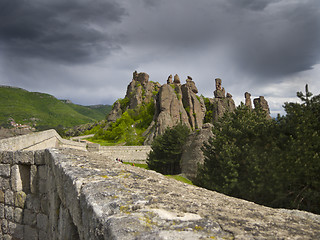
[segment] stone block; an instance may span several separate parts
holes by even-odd
[[[44,193],[41,197],[40,201],[41,211],[43,213],[47,215],[49,215],[49,205],[48,196],[45,194]]]
[[[0,189],[5,190],[10,188],[10,180],[9,178],[5,178],[0,176]]]
[[[32,211],[37,213],[40,212],[40,200],[38,195],[32,194],[28,194],[26,200],[25,205],[27,209],[32,210]]]
[[[21,208],[15,208],[14,211],[14,222],[17,223],[22,223],[23,217],[23,209]]]
[[[45,163],[45,151],[43,150],[38,150],[40,151],[35,151],[34,154],[34,163],[37,165],[44,165]]]
[[[38,234],[37,229],[31,227],[27,225],[25,225],[24,228],[24,239],[33,240],[38,240]]]
[[[4,198],[5,200],[4,196],[4,193],[0,188],[0,203],[4,203]]]
[[[36,213],[35,213],[32,211],[28,209],[24,209],[23,220],[23,222],[25,225],[36,226]]]
[[[3,234],[7,234],[8,232],[8,221],[5,219],[0,219],[1,225],[1,229]]]
[[[36,193],[38,190],[38,182],[37,171],[37,167],[35,165],[31,165],[30,172],[30,189],[31,193]]]
[[[6,206],[2,203],[0,203],[0,219],[3,219],[4,217],[4,206]]]
[[[0,164],[0,176],[5,177],[10,177],[10,164]]]
[[[4,152],[0,152],[0,163],[4,163],[9,164],[13,162],[13,152],[3,151]]]
[[[14,151],[13,162],[16,164],[34,164],[34,153],[31,151],[16,151],[15,153]]]
[[[48,216],[44,214],[40,213],[37,216],[37,227],[38,229],[43,231],[47,231],[48,221]]]
[[[4,211],[5,219],[9,221],[13,221],[14,219],[14,208],[11,206],[6,206],[5,204]]]
[[[40,194],[44,194],[48,192],[47,183],[48,182],[44,180],[40,180],[40,178],[38,184],[38,189]]]
[[[24,208],[27,195],[24,192],[20,191],[21,192],[16,192],[15,195],[15,201],[14,205],[17,207],[22,208]]]
[[[23,225],[10,222],[9,223],[9,232],[11,236],[12,234],[12,237],[16,240],[24,239],[24,235],[23,237],[24,231],[24,227]]]
[[[48,237],[47,232],[43,231],[40,230],[39,233],[39,240],[42,239],[48,239]]]
[[[6,190],[4,196],[5,194],[4,199],[5,197],[4,201],[5,199],[5,204],[10,205],[12,205],[13,207],[14,203],[14,192],[10,190]]]
[[[19,166],[17,165],[13,165],[11,168],[11,186],[12,190],[16,192],[21,191],[23,190],[21,177],[20,174]]]
[[[42,166],[38,166],[38,175],[40,180],[46,180],[47,178],[47,166],[45,165],[40,165]]]

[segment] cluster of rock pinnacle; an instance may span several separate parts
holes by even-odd
[[[126,109],[135,109],[142,104],[147,104],[153,101],[155,105],[155,111],[153,120],[149,127],[144,134],[146,138],[145,144],[150,144],[156,136],[163,134],[166,128],[174,126],[181,123],[187,126],[192,130],[203,128],[205,115],[207,110],[202,96],[197,96],[198,90],[194,82],[190,76],[187,77],[186,82],[182,85],[178,75],[168,77],[167,83],[162,85],[157,82],[149,81],[149,75],[143,72],[139,73],[135,71],[131,82],[129,83],[125,97],[129,102]],[[215,85],[214,98],[208,98],[212,107],[212,122],[216,121],[227,111],[234,111],[236,107],[233,99],[230,93],[225,94],[225,90],[222,86],[222,79],[216,78]],[[114,105],[112,110],[107,119],[110,122],[115,122],[123,114],[119,100]],[[260,107],[269,114],[268,102],[261,96],[253,101],[255,107]],[[245,105],[252,109],[251,94],[247,92],[245,94]]]

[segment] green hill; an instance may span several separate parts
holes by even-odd
[[[36,128],[39,130],[60,127],[69,127],[90,122],[99,121],[105,118],[106,114],[110,111],[111,107],[107,105],[87,106],[83,106],[59,100],[54,97],[54,96],[47,94],[35,92],[30,92],[23,89],[4,86],[0,86],[0,125],[6,125],[9,118],[13,118],[17,123],[30,124],[36,123]]]

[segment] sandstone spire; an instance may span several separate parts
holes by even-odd
[[[252,109],[251,94],[247,92],[245,92],[245,105],[250,109]]]

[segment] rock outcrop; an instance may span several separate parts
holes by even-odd
[[[184,109],[181,97],[177,92],[176,88],[181,91],[180,86],[176,86],[175,89],[169,84],[162,85],[156,98],[156,108],[155,112],[154,119],[145,134],[147,137],[145,144],[150,144],[156,136],[163,134],[166,128],[175,126],[180,123],[190,127],[188,116],[186,110]]]
[[[121,117],[122,113],[121,106],[119,101],[116,101],[113,106],[113,107],[111,111],[107,117],[107,121],[110,122],[114,122],[119,118]]]
[[[225,90],[222,86],[222,81],[220,78],[216,78],[218,79],[215,79],[216,89],[214,92],[214,99],[211,99],[211,104],[213,104],[213,118],[212,116],[213,122],[219,121],[218,120],[219,118],[223,116],[225,112],[230,111],[234,111],[236,107],[233,98],[232,100],[232,95],[229,93],[228,92],[226,97],[225,94]]]
[[[156,98],[155,99],[155,113],[153,121],[150,126],[145,133],[147,137],[145,144],[150,144],[156,136],[163,134],[166,128],[175,126],[180,123],[187,126],[192,130],[197,129],[202,127],[205,114],[206,110],[204,102],[202,98],[196,95],[198,90],[194,82],[191,77],[188,77],[185,84],[181,85],[180,79],[178,75],[175,75],[174,79],[173,84],[166,84],[162,85]],[[169,83],[172,79],[170,75],[167,81]]]
[[[252,109],[251,94],[247,92],[245,92],[245,105],[250,109]]]
[[[194,81],[192,81],[189,77],[186,81],[186,83],[181,86],[182,98],[183,105],[188,115],[189,121],[189,123],[192,129],[195,129],[202,128],[204,118],[206,110],[206,108],[202,97],[197,96],[198,91],[195,85]]]
[[[192,181],[194,181],[196,177],[197,172],[198,164],[203,164],[204,162],[204,157],[203,153],[201,149],[203,147],[204,143],[208,141],[210,137],[213,137],[212,129],[213,125],[209,123],[207,123],[203,125],[202,129],[200,129],[190,134],[183,148],[182,155],[180,163],[181,169],[182,174]]]
[[[135,109],[135,108],[143,103],[149,103],[153,97],[154,95],[154,91],[158,91],[159,86],[161,85],[159,83],[149,82],[149,75],[143,72],[139,73],[138,74],[136,70],[133,74],[133,78],[130,84],[128,85],[126,94],[125,98],[129,98],[129,102],[128,109]]]
[[[264,112],[265,110],[268,119],[271,119],[269,106],[267,101],[265,100],[263,96],[258,97],[260,98],[256,98],[253,100],[255,108],[261,108]]]
[[[156,82],[149,82],[149,74],[142,72],[138,74],[136,70],[133,74],[133,78],[127,87],[125,98],[126,102],[126,106],[121,106],[120,102],[118,101],[115,102],[112,110],[107,117],[108,123],[114,122],[122,116],[123,111],[130,109],[135,109],[142,104],[147,104],[151,102],[154,98],[158,91],[161,85]],[[109,124],[107,124],[107,128],[108,126]]]
[[[109,123],[114,122],[121,117],[122,113],[128,109],[136,109],[143,104],[154,103],[155,109],[153,120],[143,135],[146,139],[144,144],[151,144],[155,137],[164,133],[165,129],[172,127],[180,123],[186,125],[190,130],[201,129],[203,125],[207,109],[202,96],[197,96],[198,90],[191,76],[187,76],[186,82],[181,85],[180,77],[176,74],[173,76],[169,75],[166,81],[168,83],[161,86],[158,82],[149,81],[149,75],[143,72],[139,73],[135,70],[132,80],[128,85],[126,94],[123,100],[115,102],[112,110],[107,118],[106,128],[110,125]],[[217,122],[219,118],[223,116],[225,112],[230,112],[234,111],[236,107],[231,94],[226,92],[222,85],[222,79],[216,78],[215,85],[214,98],[209,99],[210,105],[210,112],[212,108],[211,123]],[[263,97],[254,100],[255,105],[260,106],[269,114],[269,108],[267,103]],[[245,95],[247,107],[252,108],[250,93],[246,92]]]

